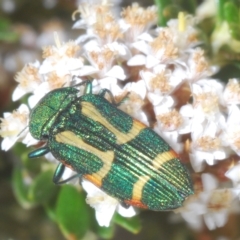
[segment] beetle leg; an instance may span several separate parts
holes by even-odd
[[[129,92],[124,96],[120,102],[116,103],[116,102],[112,93],[109,89],[101,89],[98,94],[99,95],[102,97],[105,97],[106,94],[108,94],[111,100],[111,103],[116,106],[116,107],[121,105],[125,100],[126,102],[127,97],[128,99]]]
[[[53,182],[56,184],[62,184],[66,183],[75,178],[83,177],[82,176],[82,174],[76,174],[62,181],[59,180],[61,179],[64,172],[65,168],[64,164],[60,163],[59,163],[55,171],[53,178]]]
[[[85,85],[86,83],[86,86],[84,92],[86,94],[92,94],[92,82],[90,81],[86,81]]]
[[[33,158],[40,157],[48,153],[49,152],[50,152],[49,148],[47,147],[41,147],[43,148],[39,148],[35,150],[28,154],[28,155],[29,158]]]
[[[129,96],[130,92],[128,92],[121,100],[121,101],[116,104],[117,108],[119,106],[127,100]]]
[[[55,171],[53,178],[53,182],[56,184],[57,184],[59,183],[62,176],[64,172],[65,168],[65,166],[61,163],[59,163]]]
[[[108,94],[111,100],[111,102],[113,105],[117,105],[117,104],[112,93],[109,89],[101,89],[98,94],[99,95],[104,98],[105,98],[105,95]]]
[[[126,202],[121,202],[120,205],[125,208],[127,209],[131,206],[130,205],[125,203]]]
[[[73,85],[73,87],[82,86],[82,85],[86,85],[84,89],[84,94],[92,94],[92,80],[88,80],[84,81],[75,85]]]

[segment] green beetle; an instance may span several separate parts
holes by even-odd
[[[85,93],[80,97],[79,90],[73,87],[60,88],[52,91],[42,98],[32,111],[30,117],[29,129],[32,136],[37,139],[46,142],[45,146],[34,151],[29,154],[30,158],[38,157],[50,152],[54,157],[60,161],[53,178],[54,183],[61,183],[66,182],[70,179],[60,182],[65,167],[69,167],[78,174],[73,177],[80,177],[88,180],[111,196],[117,199],[126,207],[130,205],[157,211],[174,209],[180,207],[185,199],[193,193],[193,186],[188,171],[180,161],[177,155],[165,141],[156,133],[151,129],[116,107],[120,104],[115,103],[114,99],[110,91],[106,89],[101,90],[98,94],[92,94],[92,82],[86,81]],[[109,94],[111,101],[106,100],[105,95]]]

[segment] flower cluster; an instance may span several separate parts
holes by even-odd
[[[2,150],[8,150],[19,140],[28,146],[36,144],[37,140],[33,139],[28,131],[29,112],[45,94],[54,89],[73,85],[73,79],[78,82],[93,79],[94,93],[104,88],[109,89],[117,101],[128,93],[128,97],[119,107],[133,117],[150,126],[170,144],[174,150],[183,155],[185,162],[190,162],[194,171],[199,172],[203,171],[206,165],[217,167],[220,161],[225,161],[233,156],[240,156],[240,111],[238,107],[240,100],[240,82],[236,79],[231,79],[226,86],[211,78],[212,74],[216,72],[216,68],[209,65],[202,50],[198,45],[197,31],[194,27],[195,19],[180,13],[179,18],[169,21],[166,27],[154,27],[157,20],[156,7],[141,8],[137,3],[124,9],[119,18],[115,17],[111,11],[111,6],[104,1],[100,4],[82,3],[74,14],[81,13],[81,19],[75,22],[73,28],[86,30],[76,40],[63,43],[55,33],[55,46],[48,46],[43,49],[43,62],[28,63],[16,76],[17,86],[12,97],[15,102],[29,92],[28,106],[23,104],[13,113],[5,113],[1,125],[0,133],[3,138],[2,145]],[[194,181],[196,194],[189,198],[182,208],[177,211],[195,228],[199,228],[203,219],[210,229],[221,226],[226,222],[233,200],[239,198],[240,166],[235,160],[225,171],[225,176],[233,182],[226,187],[211,173],[203,173],[200,179]],[[108,226],[115,209],[125,216],[133,216],[136,212],[131,208],[124,212],[119,202],[104,193],[85,180],[82,185],[88,193],[87,202],[96,209],[96,217],[100,225]],[[200,183],[201,187],[195,187]]]

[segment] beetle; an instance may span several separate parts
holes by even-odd
[[[124,112],[117,108],[120,103],[116,103],[112,94],[108,89],[103,89],[97,94],[92,94],[92,81],[87,81],[81,84],[85,84],[84,94],[80,95],[79,90],[75,87],[66,87],[54,90],[50,92],[38,102],[38,104],[31,110],[29,125],[29,130],[32,136],[37,139],[46,142],[45,146],[35,150],[28,155],[31,158],[39,157],[49,152],[60,162],[53,177],[53,181],[57,184],[66,182],[72,178],[60,182],[65,166],[70,168],[78,174],[73,177],[78,177],[86,179],[111,196],[119,200],[124,207],[133,206],[158,211],[175,209],[181,206],[183,202],[189,195],[193,194],[193,188],[189,173],[185,166],[181,162],[178,156],[170,146],[156,133],[153,130]],[[108,93],[110,100],[105,99]]]

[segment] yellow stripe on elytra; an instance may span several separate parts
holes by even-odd
[[[164,163],[177,157],[176,153],[175,152],[170,150],[171,151],[164,152],[157,155],[152,161],[152,165],[153,165],[155,169],[157,169],[161,168]]]
[[[117,140],[117,144],[123,144],[133,139],[139,134],[141,130],[145,128],[146,126],[140,122],[135,120],[133,120],[133,125],[131,129],[128,133],[124,133],[120,131],[113,126],[111,124],[108,120],[101,115],[95,106],[88,102],[83,102],[81,103],[82,107],[82,114],[100,123],[108,129],[115,135]]]
[[[151,177],[147,175],[143,175],[145,176],[140,176],[138,180],[134,185],[133,187],[132,198],[135,201],[141,201],[142,197],[142,194],[143,188],[148,181],[149,181]]]
[[[103,163],[103,165],[101,169],[97,172],[90,175],[85,175],[84,177],[88,179],[98,186],[99,187],[101,187],[102,183],[102,179],[107,175],[111,168],[114,158],[114,152],[112,151],[107,151],[105,152],[101,151],[94,147],[84,142],[80,137],[76,136],[73,132],[69,131],[63,131],[65,132],[61,132],[56,135],[56,141],[59,142],[73,146],[80,148],[93,154],[100,158]]]

